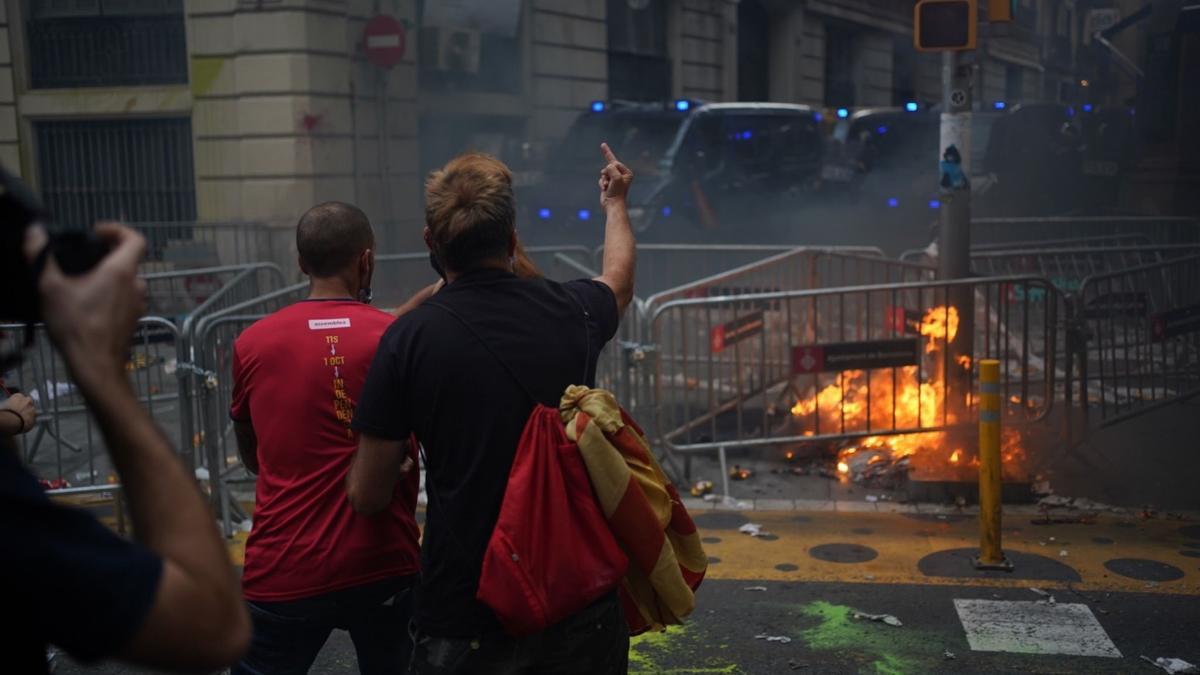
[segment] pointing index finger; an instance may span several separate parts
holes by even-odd
[[[606,142],[602,142],[600,146],[606,162],[610,163],[617,163],[618,161],[616,157]]]

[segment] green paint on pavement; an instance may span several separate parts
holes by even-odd
[[[852,619],[854,608],[821,601],[816,601],[800,607],[802,615],[818,619],[816,625],[801,631],[800,637],[810,649],[836,651],[872,658],[871,668],[880,675],[900,675],[921,670],[909,655],[928,654],[930,641],[928,635],[905,628],[906,633],[900,633],[898,628],[879,623]]]
[[[718,662],[712,659],[702,664],[692,664],[701,641],[691,630],[693,624],[685,624],[681,626],[671,626],[662,632],[651,631],[632,638],[630,642],[629,659],[629,674],[634,675],[649,675],[653,674],[680,675],[687,673],[722,675],[738,675],[741,671],[736,664]],[[689,664],[685,666],[681,662]]]

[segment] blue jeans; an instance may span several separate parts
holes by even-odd
[[[365,675],[393,675],[405,672],[413,648],[408,628],[411,615],[411,591],[418,578],[414,576],[395,578],[293,601],[281,602],[247,602],[253,625],[253,638],[249,652],[232,670],[233,675],[300,675],[307,673],[334,628],[348,631],[356,651],[360,674]]]
[[[412,662],[409,667],[409,675],[624,675],[628,669],[629,631],[617,593],[612,592],[583,610],[538,634],[516,639],[500,634],[461,638],[438,637],[422,634],[418,626]]]

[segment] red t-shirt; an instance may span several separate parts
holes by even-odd
[[[248,600],[268,602],[293,600],[419,572],[419,531],[414,517],[419,476],[415,470],[398,484],[391,508],[368,518],[353,512],[345,490],[345,479],[358,444],[358,435],[350,429],[353,412],[381,337],[393,316],[358,302],[347,300],[308,300],[289,306],[249,326],[234,343],[231,418],[252,423],[257,439],[258,475],[253,526],[246,544],[242,591]]]

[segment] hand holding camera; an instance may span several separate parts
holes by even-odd
[[[137,276],[137,266],[145,251],[145,239],[135,231],[115,223],[100,223],[93,233],[110,251],[92,270],[72,276],[65,273],[53,255],[47,257],[37,283],[42,316],[50,336],[65,356],[78,382],[84,387],[116,377],[124,380],[123,369],[130,336],[145,308],[145,282]],[[26,230],[24,249],[27,260],[34,261],[49,239],[43,227],[34,226]]]

